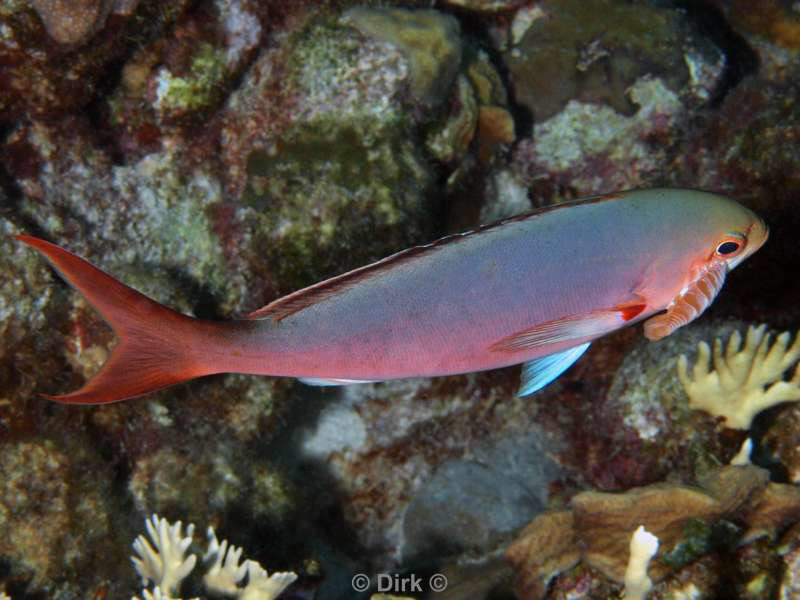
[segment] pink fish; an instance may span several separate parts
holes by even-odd
[[[335,385],[420,376],[439,376],[524,364],[520,395],[531,394],[553,380],[582,355],[592,340],[651,316],[644,326],[645,336],[656,341],[698,317],[720,291],[727,273],[766,242],[769,230],[758,216],[730,199],[709,193],[674,189],[651,189],[593,197],[539,210],[410,249],[282,297],[239,320],[215,323],[187,317],[153,301],[75,255],[48,242],[22,234],[17,238],[41,252],[54,268],[94,306],[114,329],[119,341],[104,367],[77,392],[49,397],[59,402],[90,404],[118,401],[208,374],[230,372],[295,377],[314,385]]]

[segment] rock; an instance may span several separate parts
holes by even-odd
[[[571,100],[585,103],[607,105],[620,115],[631,116],[637,110],[625,91],[644,76],[661,79],[672,94],[679,94],[691,76],[684,56],[690,52],[713,64],[720,59],[721,53],[704,38],[696,34],[679,11],[645,3],[632,7],[606,0],[570,0],[566,2],[543,2],[538,5],[547,17],[534,20],[517,46],[506,54],[517,100],[532,111],[535,122],[542,122],[555,115]]]
[[[331,404],[316,408],[312,398],[304,399],[306,424],[296,424],[279,444],[281,456],[304,454],[296,471],[305,483],[317,479],[328,488],[341,490],[342,522],[334,517],[330,527],[351,529],[369,558],[369,569],[383,571],[407,564],[425,564],[443,555],[456,556],[467,549],[473,557],[487,556],[518,527],[542,509],[547,501],[549,485],[561,470],[547,457],[550,450],[559,446],[558,437],[542,437],[530,419],[531,404],[520,400],[494,406],[503,392],[492,380],[466,382],[457,377],[428,382],[419,379],[350,388]],[[322,490],[315,496],[325,514],[331,499]]]
[[[4,64],[0,97],[0,118],[5,122],[43,118],[58,121],[69,113],[82,110],[94,97],[100,83],[108,81],[108,64],[123,60],[129,47],[145,43],[153,35],[170,26],[181,13],[186,3],[182,1],[171,4],[169,10],[154,10],[154,3],[148,2],[137,18],[132,14],[133,0],[115,5],[111,0],[36,0],[36,2],[5,2],[0,7],[0,63]],[[104,26],[108,13],[114,13],[109,26]],[[147,26],[140,26],[143,19]]]
[[[0,450],[0,493],[4,501],[0,504],[0,554],[9,561],[10,574],[15,578],[27,581],[31,590],[55,590],[54,579],[69,571],[89,568],[95,548],[100,547],[112,531],[110,507],[106,499],[111,487],[111,473],[81,445],[82,440],[74,439],[68,456],[64,445],[45,439],[31,440],[3,444]],[[107,575],[120,572],[115,566],[107,565],[98,568]],[[72,502],[76,496],[81,502]]]
[[[31,0],[31,3],[41,18],[50,36],[58,43],[72,45],[78,45],[85,42],[98,30],[103,26],[113,4],[112,0]]]
[[[778,0],[764,0],[760,6],[758,13],[748,10],[749,4],[744,0],[736,0],[729,2],[718,0],[714,0],[713,4],[723,13],[733,28],[739,32],[749,36],[756,36],[780,47],[789,50],[797,50],[800,46],[800,11],[795,3]]]
[[[525,0],[444,0],[444,3],[457,7],[473,11],[486,12],[507,11],[515,8],[525,3]]]
[[[557,472],[555,465],[546,457],[541,439],[534,434],[513,438],[505,438],[493,444],[473,447],[468,458],[449,460],[439,465],[432,477],[418,489],[408,504],[403,521],[405,540],[403,551],[404,559],[412,561],[424,556],[431,558],[444,555],[455,555],[467,552],[478,554],[494,546],[499,540],[515,531],[546,507],[548,486]]]
[[[726,338],[734,331],[745,328],[744,323],[734,322],[700,323],[675,332],[657,344],[641,341],[628,352],[615,374],[606,399],[606,410],[620,415],[622,425],[612,435],[616,447],[627,447],[638,455],[639,484],[662,479],[666,473],[682,473],[685,480],[693,479],[727,462],[733,457],[744,438],[742,434],[730,436],[730,439],[721,439],[716,429],[714,418],[702,412],[690,410],[685,392],[677,378],[677,360],[680,355],[695,356],[698,341],[721,337]]]
[[[796,597],[800,592],[800,525],[796,524],[784,535],[781,546],[781,552],[785,566],[780,586],[780,592],[778,597],[782,600]]]
[[[762,439],[762,444],[771,455],[786,471],[789,482],[800,485],[800,406],[790,405],[780,409],[780,416],[776,418]]]
[[[121,141],[121,149],[134,161],[145,153],[157,150],[183,129],[202,123],[208,126],[208,118],[226,98],[232,86],[256,52],[264,30],[262,23],[264,8],[245,0],[219,0],[205,5],[198,5],[184,14],[170,33],[137,48],[128,58],[122,70],[122,81],[105,100],[108,121]]]
[[[786,72],[786,63],[781,67],[769,62],[756,76],[745,79],[727,95],[717,110],[703,119],[704,126],[691,132],[676,148],[675,157],[671,164],[674,181],[689,181],[703,189],[726,189],[728,193],[745,201],[771,226],[770,240],[759,253],[757,260],[749,261],[737,269],[736,298],[753,297],[754,303],[742,303],[732,299],[724,305],[726,311],[754,323],[765,323],[778,330],[797,329],[800,307],[793,299],[800,291],[800,283],[786,281],[785,270],[800,258],[800,249],[787,234],[798,226],[795,198],[800,191],[800,175],[789,150],[800,122],[800,115],[789,108],[800,96],[800,87]]]
[[[303,34],[288,39],[280,55],[264,55],[231,103],[224,117],[223,135],[228,141],[224,156],[233,191],[240,193],[244,209],[257,216],[264,239],[259,244],[262,264],[273,270],[280,286],[275,292],[285,294],[430,238],[429,217],[432,207],[426,200],[434,182],[432,169],[412,134],[416,127],[411,111],[400,97],[409,70],[405,58],[390,44],[363,40],[358,32],[329,17],[312,19],[302,27]],[[290,72],[263,78],[259,69],[276,69],[274,59]],[[252,126],[264,122],[264,128]]]
[[[532,138],[525,139],[518,146],[515,153],[515,166],[520,177],[533,183],[536,176],[540,180],[535,184],[541,187],[543,178],[564,183],[578,195],[586,195],[594,191],[636,187],[659,168],[665,159],[661,149],[652,147],[652,139],[672,134],[683,112],[681,101],[660,79],[643,77],[625,91],[638,108],[632,115],[627,116],[604,104],[598,104],[571,99],[562,110],[550,118],[534,124]],[[544,202],[548,201],[547,194],[538,193]]]
[[[35,394],[36,382],[34,378],[23,375],[42,369],[51,379],[66,366],[63,360],[53,357],[53,349],[51,345],[63,341],[60,335],[53,333],[48,325],[59,305],[53,299],[52,277],[46,266],[25,250],[25,246],[12,237],[25,232],[4,218],[0,216],[0,341],[0,433],[17,434],[30,431],[36,421],[29,413],[31,407],[36,403]]]
[[[462,53],[460,27],[454,18],[434,10],[412,10],[357,7],[349,10],[343,16],[343,22],[350,24],[365,35],[395,45],[407,58],[410,71],[410,91],[415,98],[427,105],[436,106],[442,102],[448,93],[460,66]]]
[[[170,514],[183,515],[187,522],[207,522],[210,515],[224,515],[231,505],[248,506],[247,511],[237,515],[237,521],[259,520],[262,526],[288,525],[295,505],[295,491],[279,472],[263,461],[247,462],[241,452],[222,441],[190,456],[166,438],[160,450],[136,458],[128,486],[129,491],[139,514]]]
[[[441,128],[428,137],[426,144],[429,151],[439,160],[446,162],[454,162],[462,159],[467,152],[475,134],[480,113],[472,86],[465,75],[459,75],[456,84],[456,99],[453,111],[449,118]]]

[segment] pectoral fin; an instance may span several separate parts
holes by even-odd
[[[493,344],[490,350],[510,352],[531,349],[572,340],[578,341],[597,337],[624,326],[646,309],[646,302],[638,297],[635,301],[605,310],[592,311],[586,314],[566,317],[545,322],[511,335]]]
[[[521,397],[532,394],[547,385],[559,376],[584,354],[590,345],[588,342],[569,349],[532,360],[523,364],[520,388],[517,395]]]

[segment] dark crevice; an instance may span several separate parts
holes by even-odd
[[[111,117],[108,106],[108,99],[120,84],[124,65],[131,56],[127,55],[117,60],[113,61],[104,67],[103,75],[99,77],[98,85],[92,100],[84,109],[84,113],[92,129],[92,136],[99,146],[103,148],[113,165],[123,165],[125,161],[124,153],[118,146],[116,132],[111,125]]]
[[[13,221],[16,210],[23,195],[22,191],[15,179],[11,174],[2,160],[0,160],[0,215],[8,219]],[[9,132],[4,130],[0,132],[0,139],[4,142]]]
[[[182,269],[162,266],[167,275],[168,280],[174,283],[176,288],[185,291],[187,297],[191,303],[193,315],[197,318],[208,320],[222,320],[226,318],[220,309],[218,299],[212,291],[210,287],[199,282]],[[160,267],[151,264],[150,268],[154,270]]]
[[[718,8],[707,3],[694,0],[674,0],[674,6],[684,12],[687,18],[696,28],[699,34],[708,39],[722,51],[726,59],[726,64],[719,82],[709,102],[709,106],[713,108],[718,107],[730,91],[736,87],[744,78],[757,72],[759,65],[759,58],[755,51],[742,36],[733,29]]]
[[[7,219],[23,232],[45,238],[45,232],[35,220],[19,211],[19,206],[25,194],[10,171],[6,162],[0,157],[0,217]],[[13,127],[3,127],[0,131],[0,148],[3,148]]]
[[[491,39],[487,30],[487,16],[483,14],[465,11],[455,11],[455,15],[459,20],[465,40],[465,46],[472,43],[474,48],[468,48],[467,52],[483,51],[487,56],[489,61],[498,73],[508,98],[508,109],[513,118],[516,132],[531,132],[534,122],[533,113],[525,106],[517,102],[509,71],[501,52]],[[505,18],[500,15],[493,18]]]

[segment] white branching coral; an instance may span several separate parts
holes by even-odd
[[[143,590],[143,600],[179,600],[175,595],[181,583],[194,568],[196,561],[195,555],[184,556],[191,543],[195,525],[191,524],[187,526],[187,537],[181,536],[181,523],[171,524],[154,514],[146,523],[148,533],[155,547],[141,534],[133,544],[136,555],[132,560],[145,585],[149,581],[156,585],[152,591]],[[219,541],[213,529],[208,527],[208,548],[203,560],[210,566],[203,579],[204,586],[214,594],[232,597],[238,600],[274,600],[292,583],[298,578],[292,571],[269,574],[257,561],[247,560],[239,565],[242,549],[228,544],[225,540]],[[135,596],[132,600],[141,600]]]
[[[209,527],[207,534],[209,542],[209,546],[203,561],[212,563],[210,569],[204,577],[203,581],[207,589],[216,593],[235,597],[239,600],[271,600],[278,597],[282,591],[298,578],[296,574],[289,572],[281,572],[268,575],[267,571],[256,561],[248,560],[238,565],[243,550],[234,546],[229,546],[227,541],[218,542],[213,528]],[[247,584],[242,588],[238,587],[243,580],[247,575]]]
[[[265,569],[258,563],[249,559],[245,564],[247,566],[248,580],[247,585],[238,596],[239,600],[271,600],[277,598],[285,588],[289,586],[297,577],[293,572],[280,572],[269,575]]]
[[[132,600],[177,600],[170,596],[162,593],[160,587],[155,587],[152,592],[146,589],[142,591],[143,595],[141,599],[135,596],[134,596]],[[198,597],[191,600],[200,600]]]
[[[226,540],[219,542],[212,527],[209,527],[207,533],[209,544],[208,549],[203,558],[203,562],[212,563],[202,581],[209,590],[222,594],[235,596],[239,591],[238,584],[245,576],[247,571],[246,564],[237,567],[243,549],[233,546],[229,546]]]
[[[723,342],[719,339],[714,340],[713,357],[713,370],[710,369],[711,350],[704,341],[698,344],[698,358],[690,376],[688,372],[688,360],[682,354],[678,362],[678,376],[688,396],[690,406],[724,418],[728,427],[739,429],[748,429],[755,415],[765,409],[781,403],[800,400],[800,364],[789,381],[782,380],[784,372],[800,359],[800,335],[796,336],[793,344],[789,346],[791,335],[786,331],[777,336],[775,343],[770,346],[770,335],[766,334],[766,325],[748,328],[743,348],[741,344],[742,338],[738,331],[732,334],[723,354]]]
[[[185,556],[186,551],[191,543],[194,530],[194,524],[187,525],[186,538],[181,535],[182,525],[180,521],[172,525],[164,519],[155,514],[145,520],[146,528],[154,547],[144,535],[139,535],[133,543],[133,547],[136,553],[131,559],[144,585],[149,580],[155,584],[163,598],[169,599],[176,593],[181,582],[194,568],[196,561],[196,555]]]
[[[739,451],[731,460],[729,464],[733,466],[745,466],[751,464],[750,457],[752,450],[752,439],[748,437],[741,446]]]
[[[632,535],[630,543],[630,553],[624,578],[624,600],[643,600],[652,587],[652,583],[647,573],[649,562],[658,551],[659,541],[657,537],[646,530],[641,524]]]

